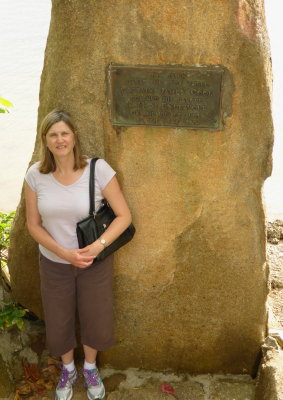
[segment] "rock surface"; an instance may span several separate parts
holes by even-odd
[[[242,383],[232,382],[218,381],[212,386],[210,394],[211,392],[210,399],[213,400],[225,400],[230,399],[245,400],[254,399],[255,389],[253,385],[246,383]]]
[[[44,341],[45,331],[43,321],[34,321],[36,322],[25,321],[23,330],[20,331],[18,328],[14,327],[0,332],[0,399],[6,399],[10,398],[11,393],[15,391],[15,382],[20,380],[24,374],[23,362],[24,360],[29,363],[38,363],[45,351],[44,350],[45,345]]]
[[[267,238],[270,243],[274,244],[278,244],[281,239],[282,241],[283,237],[283,221],[279,220],[276,220],[272,222],[268,222],[267,227]]]
[[[82,139],[84,153],[104,157],[117,171],[119,180],[132,210],[137,233],[133,241],[117,253],[115,264],[116,330],[117,346],[100,356],[100,362],[122,369],[130,366],[156,370],[184,370],[195,373],[217,372],[254,374],[261,343],[266,333],[266,314],[267,278],[265,250],[265,222],[261,199],[261,188],[271,169],[272,127],[270,105],[270,72],[269,53],[264,21],[263,1],[234,0],[208,2],[204,0],[145,0],[97,1],[53,0],[52,15],[40,92],[39,123],[44,115],[56,106],[70,111],[77,120]],[[133,65],[223,65],[229,72],[234,83],[234,92],[231,98],[232,115],[227,117],[223,130],[216,131],[181,128],[137,127],[114,128],[109,121],[106,90],[106,69],[110,62]],[[37,247],[27,233],[22,197],[13,229],[9,264],[14,294],[17,300],[37,314],[42,315],[39,291]],[[37,136],[32,162],[38,160],[39,140]]]
[[[269,328],[279,328],[283,329],[283,243],[281,240],[278,245],[267,244],[267,251],[269,268],[270,272],[269,277],[269,282],[270,290],[268,298],[269,314]]]
[[[262,362],[259,372],[258,381],[256,387],[256,392],[255,400],[279,400],[283,399],[283,350],[269,349]]]
[[[279,400],[283,399],[283,256],[283,246],[281,241],[278,245],[267,244],[268,261],[270,272],[269,278],[270,286],[270,292],[268,298],[269,313],[268,322],[268,336],[265,340],[262,346],[262,353],[263,357],[258,372],[255,396],[255,400]]]
[[[6,364],[0,354],[0,398],[3,399],[8,398],[12,392],[14,388],[13,381],[12,377],[9,375]]]

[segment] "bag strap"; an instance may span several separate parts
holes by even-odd
[[[89,187],[89,202],[90,204],[89,215],[94,215],[95,211],[95,167],[96,161],[100,158],[92,158],[90,164],[90,168]]]

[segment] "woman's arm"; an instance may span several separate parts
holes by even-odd
[[[92,264],[94,256],[84,254],[84,255],[79,253],[78,249],[72,250],[66,249],[64,248],[56,242],[42,226],[41,217],[38,210],[36,193],[31,189],[27,183],[25,183],[25,191],[26,211],[27,225],[29,232],[36,242],[40,243],[43,246],[54,253],[61,258],[78,267],[84,268]]]
[[[102,192],[104,197],[110,205],[114,212],[116,217],[103,234],[100,238],[105,240],[107,246],[120,236],[120,235],[130,224],[132,220],[131,214],[123,194],[120,188],[117,178],[114,176],[106,186]],[[93,254],[96,256],[105,248],[98,239],[95,242],[85,248],[80,250],[80,252],[87,252],[84,254]]]
[[[120,236],[120,235],[130,224],[132,220],[131,214],[128,206],[119,185],[117,178],[114,176],[111,180],[106,186],[102,192],[104,197],[108,202],[115,213],[116,217],[110,225],[107,230],[102,236],[106,241],[107,245],[111,243]]]

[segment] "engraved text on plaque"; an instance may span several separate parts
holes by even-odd
[[[111,121],[113,125],[127,126],[138,125],[185,127],[190,127],[194,129],[221,129],[221,94],[223,71],[220,67],[176,67],[166,66],[162,67],[148,66],[136,66],[110,65],[108,70],[109,98],[111,113]]]

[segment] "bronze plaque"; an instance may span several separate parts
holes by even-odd
[[[111,121],[113,125],[125,126],[142,125],[176,127],[189,127],[193,129],[221,129],[221,100],[223,69],[217,66],[213,67],[202,66],[198,67],[152,66],[129,66],[110,64],[108,71],[109,101],[111,116]]]

